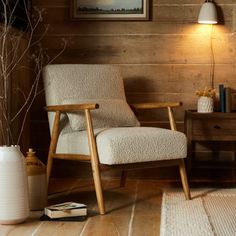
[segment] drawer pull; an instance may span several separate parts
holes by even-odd
[[[220,129],[222,128],[218,125],[215,125],[214,128],[216,129]]]

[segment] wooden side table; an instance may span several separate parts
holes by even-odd
[[[188,140],[188,149],[187,168],[190,175],[193,168],[202,168],[217,169],[215,168],[224,169],[231,169],[232,171],[233,180],[235,180],[236,158],[235,152],[236,130],[236,112],[226,113],[217,112],[209,113],[198,113],[195,111],[187,110],[185,113],[185,132],[187,136]],[[195,157],[195,153],[193,149],[194,142],[204,142],[207,141],[214,141],[216,146],[219,143],[216,141],[229,141],[233,142],[234,146],[234,153],[232,161],[213,161],[215,160],[207,161],[197,161]]]

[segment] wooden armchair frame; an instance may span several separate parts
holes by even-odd
[[[186,199],[191,199],[185,166],[184,159],[179,159],[147,162],[126,164],[116,165],[108,165],[100,164],[98,156],[96,143],[94,135],[91,115],[90,110],[99,108],[99,104],[78,104],[74,105],[62,105],[48,106],[44,109],[49,112],[55,112],[55,116],[53,126],[49,151],[47,165],[47,183],[49,183],[49,179],[50,177],[54,158],[59,159],[70,160],[87,161],[91,163],[96,195],[100,214],[105,214],[105,207],[104,202],[102,185],[101,178],[101,171],[105,171],[112,168],[119,169],[123,170],[121,177],[121,186],[125,185],[127,170],[134,169],[152,168],[156,167],[169,166],[179,166],[180,175]],[[61,113],[80,111],[82,110],[85,112],[85,116],[86,120],[88,141],[89,141],[90,155],[68,154],[57,154],[56,150],[59,134],[59,129],[60,117]],[[131,104],[132,109],[150,109],[167,108],[168,112],[171,130],[176,130],[176,125],[173,114],[172,109],[174,107],[178,107],[182,105],[182,104],[178,102],[176,103],[149,103]]]

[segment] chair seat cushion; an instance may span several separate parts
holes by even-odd
[[[187,142],[186,137],[183,133],[166,129],[147,127],[124,127],[120,128],[96,129],[95,132],[99,159],[101,164],[113,165],[114,164],[122,164],[144,162],[163,160],[167,160],[183,158],[187,157]],[[60,136],[59,138],[57,150],[58,153],[73,153],[89,155],[88,139],[87,136],[86,131],[76,132],[66,133]]]

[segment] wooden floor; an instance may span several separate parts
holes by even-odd
[[[49,204],[59,203],[66,201],[74,201],[84,203],[88,205],[88,217],[86,221],[82,222],[54,222],[38,221],[43,212],[31,212],[31,216],[24,224],[5,226],[7,225],[0,225],[0,236],[77,236],[81,235],[86,236],[111,236],[115,235],[140,236],[159,236],[162,192],[164,185],[157,181],[147,180],[128,180],[125,187],[119,188],[119,180],[106,180],[104,184],[107,214],[103,216],[98,215],[95,194],[93,190],[93,185],[91,181],[84,181],[73,179],[59,179],[51,181],[50,190]]]

